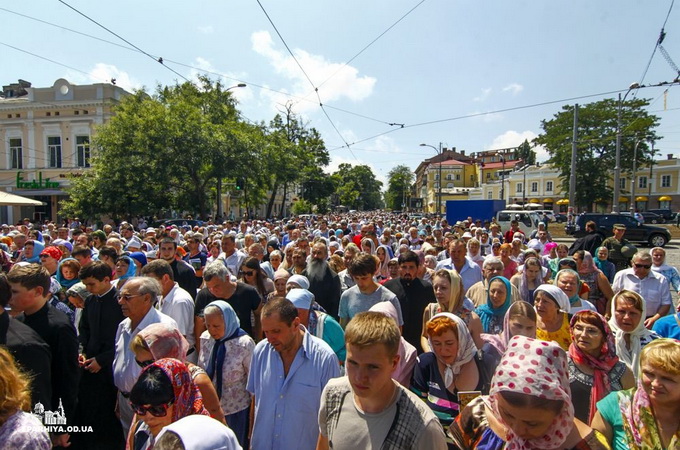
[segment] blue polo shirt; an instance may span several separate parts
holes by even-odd
[[[266,339],[259,342],[254,351],[246,389],[255,396],[255,414],[251,444],[253,450],[287,450],[291,449],[306,450],[315,450],[319,432],[317,419],[321,394],[329,379],[341,376],[338,358],[328,344],[310,334],[305,328],[301,326],[305,333],[302,342],[286,377],[280,355]]]

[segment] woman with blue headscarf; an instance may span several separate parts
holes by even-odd
[[[206,328],[200,338],[200,347],[199,364],[206,372],[215,386],[228,425],[234,432],[243,448],[248,448],[249,418],[251,399],[246,387],[252,356],[255,346],[254,340],[240,328],[240,322],[232,306],[221,299],[208,304],[204,310],[204,317]]]
[[[500,334],[503,330],[504,317],[512,302],[511,289],[510,281],[506,277],[499,276],[490,279],[487,290],[487,303],[477,307],[475,311],[479,316],[481,320],[484,333],[493,334]]]
[[[24,262],[33,263],[37,264],[40,263],[40,254],[44,249],[45,247],[43,243],[36,240],[30,240],[25,243],[24,248],[18,262]]]
[[[119,291],[122,286],[126,283],[128,279],[136,275],[137,267],[133,260],[128,255],[124,255],[116,258],[115,268],[115,272],[116,279],[111,283],[115,285]]]

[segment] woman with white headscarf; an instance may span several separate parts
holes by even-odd
[[[447,312],[435,314],[427,323],[425,329],[432,351],[420,355],[415,366],[411,386],[411,390],[421,397],[435,413],[444,427],[449,426],[458,414],[461,408],[458,393],[462,391],[480,390],[481,382],[475,356],[477,349],[468,329],[463,320],[454,314]]]
[[[538,316],[537,324],[536,337],[540,340],[557,342],[563,350],[568,351],[571,341],[571,334],[569,312],[571,307],[569,299],[561,289],[556,286],[548,284],[544,284],[535,289],[534,296],[534,307]]]

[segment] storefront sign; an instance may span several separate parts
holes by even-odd
[[[42,172],[38,172],[38,179],[30,181],[24,179],[20,170],[16,177],[16,185],[17,189],[42,189],[59,188],[60,186],[58,182],[53,182],[48,178],[42,179]]]

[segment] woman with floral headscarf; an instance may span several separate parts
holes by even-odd
[[[210,379],[201,367],[186,361],[187,352],[189,348],[189,344],[176,326],[164,323],[153,323],[142,330],[131,340],[130,347],[135,355],[135,361],[141,367],[145,367],[158,359],[169,358],[177,359],[185,363],[190,372],[192,379],[199,389],[203,398],[204,405],[212,417],[221,422],[226,424],[217,393]]]
[[[496,370],[489,395],[476,398],[464,409],[450,428],[451,435],[458,449],[509,449],[536,450],[589,449],[604,450],[609,448],[605,437],[575,417],[570,392],[566,354],[556,343],[542,341],[521,336],[515,336],[510,340],[508,348]]]
[[[461,409],[458,391],[469,391],[479,389],[480,385],[480,379],[475,356],[477,349],[463,320],[451,313],[444,312],[436,315],[426,323],[425,330],[432,351],[421,354],[418,358],[413,374],[411,385],[411,390],[421,397],[434,412],[445,427],[451,424]]]
[[[199,365],[205,370],[215,386],[227,424],[234,432],[243,448],[248,448],[249,417],[251,397],[246,388],[252,356],[255,346],[254,340],[240,328],[240,322],[236,313],[230,304],[222,300],[216,300],[207,305],[204,311],[206,330],[201,336],[201,341],[199,359]]]
[[[482,323],[483,333],[497,334],[503,331],[503,319],[512,302],[511,287],[510,281],[506,277],[498,276],[490,279],[488,284],[487,293],[487,300],[486,304],[478,306],[475,311],[479,316]]]
[[[166,358],[157,361],[144,368],[130,392],[130,404],[135,414],[128,438],[129,449],[153,449],[154,439],[163,427],[184,417],[194,414],[210,415],[203,405],[202,397],[197,387],[192,380],[190,373],[186,365],[177,359]]]
[[[609,304],[613,295],[611,285],[602,271],[597,267],[591,254],[585,250],[577,250],[572,256],[577,264],[578,273],[582,282],[587,284],[589,288],[588,299],[597,309],[600,314],[607,316],[609,313]]]
[[[569,348],[569,374],[572,397],[576,417],[586,423],[590,423],[596,411],[596,404],[610,392],[633,387],[635,383],[634,375],[616,355],[614,337],[604,317],[593,311],[583,310],[574,315],[571,321],[571,328],[572,342]]]
[[[423,324],[421,338],[421,346],[425,352],[431,351],[428,337],[426,333],[426,325],[430,319],[439,313],[448,312],[452,313],[461,318],[468,328],[475,344],[479,349],[484,344],[481,338],[482,326],[479,316],[474,311],[474,305],[471,300],[466,297],[463,289],[462,280],[459,274],[455,270],[441,269],[436,271],[433,279],[433,287],[437,303],[431,303],[425,309],[423,315]]]
[[[615,450],[670,449],[680,449],[680,383],[680,341],[665,338],[656,340],[645,347],[641,352],[639,372],[643,375],[638,379],[636,387],[611,393],[597,404],[598,411],[592,421],[592,426],[606,435]]]

